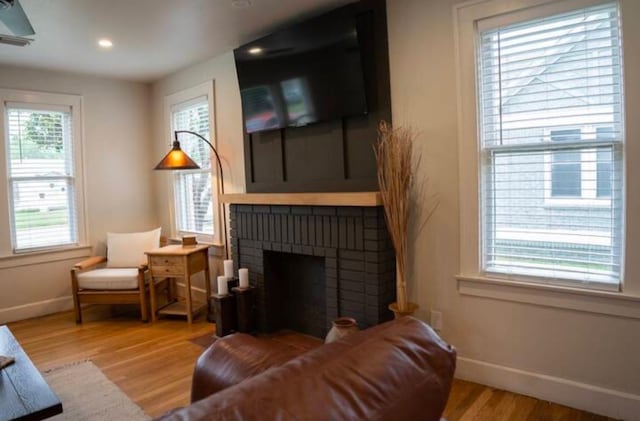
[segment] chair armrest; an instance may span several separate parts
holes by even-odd
[[[73,269],[79,270],[83,270],[97,265],[99,264],[107,261],[107,258],[104,256],[92,256],[80,262],[76,263],[73,267]]]
[[[148,264],[144,263],[146,264],[142,264],[137,267],[138,271],[142,271],[143,272],[148,270],[149,268]]]

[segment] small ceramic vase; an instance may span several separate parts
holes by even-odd
[[[332,322],[333,326],[327,335],[325,339],[325,343],[330,343],[356,332],[360,330],[359,329],[356,320],[352,318],[344,317],[336,319]]]

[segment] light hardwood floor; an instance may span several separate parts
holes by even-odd
[[[201,315],[190,327],[184,320],[161,319],[155,323],[144,324],[134,315],[115,316],[104,313],[104,306],[97,306],[83,312],[84,324],[76,326],[72,312],[67,312],[8,324],[10,329],[33,361],[41,371],[74,362],[90,359],[133,400],[152,416],[158,416],[170,409],[188,404],[191,378],[195,362],[203,349],[189,340],[209,333],[214,334],[215,325],[206,322]],[[445,415],[449,421],[486,420],[496,421],[505,420],[578,420],[591,421],[608,419],[562,406],[468,382],[455,380]]]

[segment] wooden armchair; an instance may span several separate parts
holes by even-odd
[[[82,304],[139,304],[142,322],[148,321],[148,283],[149,277],[145,251],[158,247],[160,243],[160,229],[138,233],[107,233],[107,256],[94,256],[74,265],[71,270],[71,281],[76,323],[82,323]]]

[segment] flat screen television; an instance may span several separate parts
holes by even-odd
[[[333,12],[317,17],[264,37],[235,49],[234,53],[241,94],[245,131],[249,133],[291,127],[298,127],[317,122],[331,120],[349,116],[367,114],[367,105],[358,28],[356,17],[348,13],[340,13],[341,8]]]

